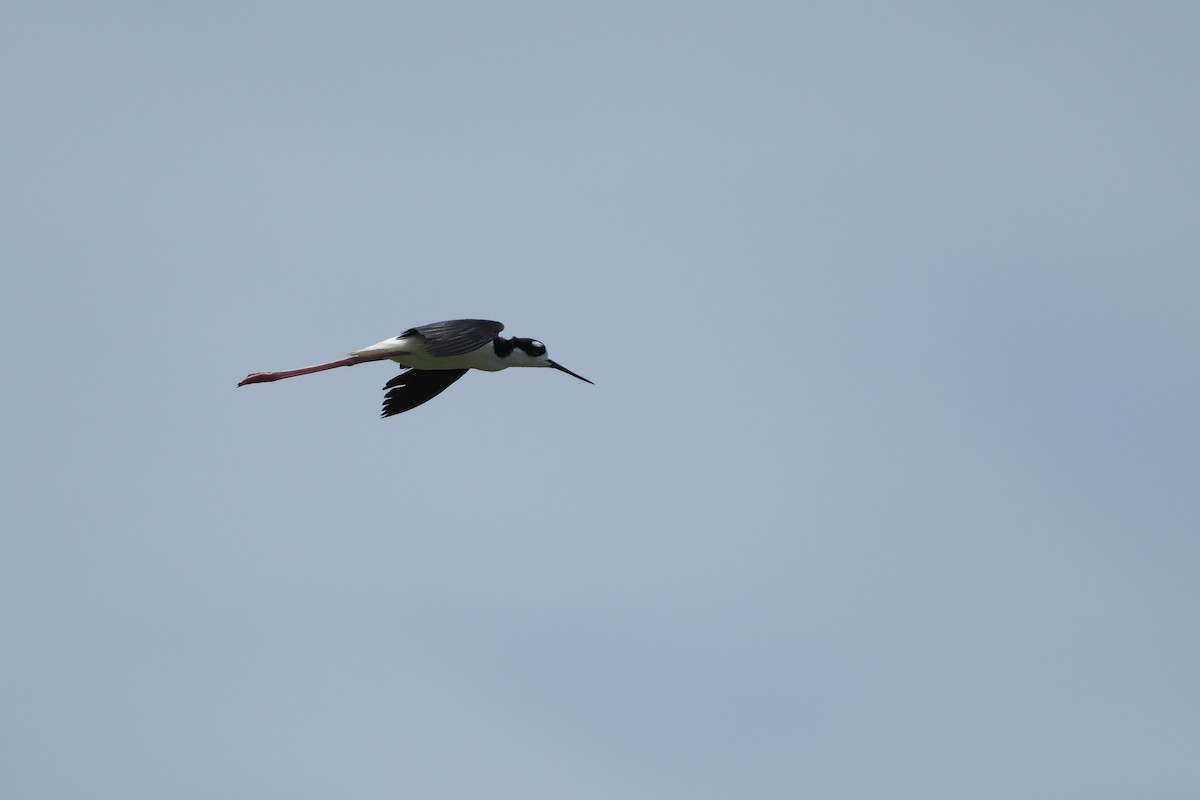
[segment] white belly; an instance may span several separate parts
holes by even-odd
[[[512,365],[497,356],[491,342],[469,353],[453,356],[435,358],[428,356],[422,340],[409,338],[401,339],[393,338],[353,352],[349,355],[367,358],[388,359],[409,368],[424,370],[475,369],[487,371],[498,371]]]

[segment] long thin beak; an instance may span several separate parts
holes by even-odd
[[[551,360],[549,365],[554,368],[567,374],[593,385],[594,383],[580,375],[577,374],[557,363]]]

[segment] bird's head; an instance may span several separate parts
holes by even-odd
[[[508,359],[512,361],[514,366],[537,367],[547,367],[556,369],[590,384],[593,382],[567,369],[548,357],[545,345],[538,340],[520,337],[511,339],[513,350]]]

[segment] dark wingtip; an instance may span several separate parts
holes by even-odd
[[[465,374],[468,370],[462,369],[426,371],[410,369],[389,381],[385,387],[387,391],[384,399],[381,418],[385,418],[406,412],[434,398]]]

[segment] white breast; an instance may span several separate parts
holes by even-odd
[[[367,358],[390,359],[406,367],[424,370],[463,369],[477,369],[487,371],[497,371],[514,365],[510,360],[502,359],[496,356],[492,341],[470,353],[446,357],[431,357],[427,354],[424,342],[419,338],[393,338],[353,352],[349,355]]]

